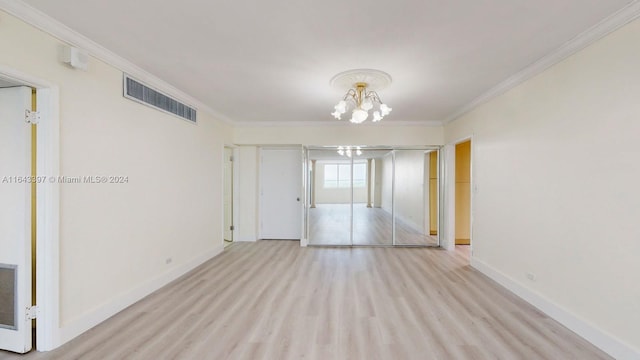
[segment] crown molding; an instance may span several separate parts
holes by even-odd
[[[600,22],[568,41],[556,50],[546,55],[529,66],[500,83],[460,108],[444,120],[443,125],[451,122],[481,105],[505,93],[511,89],[521,84],[590,45],[623,26],[640,17],[640,1],[634,0],[623,8],[604,19]]]
[[[149,86],[155,88],[184,102],[193,105],[197,110],[206,112],[215,118],[229,124],[236,124],[232,119],[216,111],[201,101],[141,68],[97,43],[33,7],[20,0],[0,0],[0,9],[17,18],[39,29],[65,43],[88,51],[91,56],[104,62],[130,75]]]
[[[402,121],[384,120],[379,123],[373,123],[368,121],[361,124],[353,124],[348,121],[342,121],[328,120],[326,121],[235,121],[234,126],[239,128],[254,127],[347,127],[351,126],[356,127],[366,127],[370,126],[387,127],[398,127],[405,126],[409,127],[413,126],[428,127],[439,127],[443,126],[443,122],[439,121]]]

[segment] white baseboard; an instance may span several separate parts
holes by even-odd
[[[188,262],[172,269],[130,291],[115,298],[95,309],[82,315],[65,326],[60,328],[60,342],[54,347],[58,347],[71,340],[106,320],[131,305],[183,275],[212,258],[223,252],[224,247],[222,244],[192,259]]]
[[[614,336],[601,330],[593,324],[588,322],[549,300],[540,294],[526,287],[480,260],[471,257],[471,266],[478,270],[504,287],[577,334],[616,359],[621,360],[636,360],[640,359],[640,350],[636,349],[620,340]]]
[[[257,240],[258,239],[254,236],[238,236],[238,238],[233,241],[236,242],[256,242]]]

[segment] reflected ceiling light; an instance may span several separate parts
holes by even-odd
[[[339,146],[337,152],[339,155],[343,156],[352,157],[355,152],[356,157],[362,155],[361,147],[359,146],[354,147],[348,146],[342,147],[344,146]]]
[[[342,99],[334,107],[334,112],[330,114],[340,121],[342,116],[351,108],[351,115],[350,122],[360,124],[369,118],[369,111],[374,109],[373,114],[372,122],[378,122],[392,111],[392,108],[382,102],[376,91],[386,87],[391,84],[392,80],[390,75],[382,71],[370,69],[356,69],[340,73],[333,77],[330,82],[333,87],[346,92]]]

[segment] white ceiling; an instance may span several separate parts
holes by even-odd
[[[625,0],[357,0],[344,1],[330,0],[211,1],[195,0],[168,1],[148,0],[24,0],[29,4],[199,100],[235,122],[336,122],[330,114],[333,106],[343,94],[330,87],[329,81],[336,73],[355,68],[373,68],[387,72],[394,78],[391,86],[380,92],[381,99],[395,109],[382,123],[443,121],[496,85],[538,60],[633,1]]]

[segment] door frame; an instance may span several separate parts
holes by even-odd
[[[36,89],[36,101],[40,119],[37,129],[37,156],[36,167],[38,176],[54,177],[54,182],[46,181],[37,184],[36,209],[37,213],[36,222],[36,304],[38,308],[36,323],[36,351],[49,351],[60,345],[61,335],[59,324],[59,185],[56,180],[60,173],[59,151],[60,147],[59,134],[59,89],[57,85],[48,81],[0,64],[0,76],[10,81]]]
[[[456,139],[444,146],[444,160],[442,163],[445,177],[443,190],[444,204],[443,212],[444,216],[442,223],[444,244],[441,245],[446,249],[451,251],[455,250],[455,187],[456,145],[467,141],[471,141],[470,158],[470,198],[469,202],[470,212],[470,253],[473,258],[473,236],[474,208],[473,206],[475,194],[474,171],[474,157],[475,153],[474,149],[475,145],[473,134]]]
[[[232,225],[234,226],[234,230],[232,230],[232,234],[233,242],[236,242],[238,231],[236,224],[237,219],[239,219],[239,188],[239,170],[239,150],[238,146],[230,144],[223,144],[222,158],[223,164],[226,156],[224,152],[225,147],[231,149],[233,158],[232,165]],[[224,204],[222,204],[222,218],[221,220],[224,227]],[[224,229],[221,235],[224,244]],[[221,188],[223,194],[224,192],[224,181]]]

